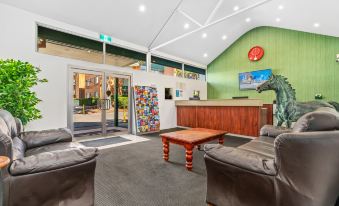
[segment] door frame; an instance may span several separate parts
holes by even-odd
[[[105,95],[106,89],[106,77],[109,76],[120,78],[124,78],[129,80],[128,87],[128,103],[129,101],[128,108],[128,133],[132,135],[132,124],[133,120],[132,109],[132,93],[131,89],[132,81],[133,74],[131,73],[115,71],[105,69],[95,68],[90,68],[82,66],[68,65],[67,76],[67,126],[73,133],[74,131],[73,110],[74,106],[73,97],[73,75],[75,72],[82,73],[98,75],[102,75],[102,86],[101,91],[103,95]],[[102,109],[101,117],[101,121],[103,126],[101,131],[104,132],[106,125],[106,111]]]

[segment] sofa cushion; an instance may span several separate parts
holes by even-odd
[[[262,141],[269,143],[273,145],[275,140],[276,139],[268,136],[260,136],[256,139]]]
[[[257,142],[251,145],[247,145],[246,150],[245,147],[241,148],[226,147],[221,145],[214,144],[207,144],[204,146],[205,154],[210,157],[223,163],[229,164],[243,169],[258,173],[269,175],[276,175],[277,172],[274,161],[274,157],[271,150],[266,148],[267,149],[262,150],[262,148],[258,148],[258,152],[254,149],[256,148],[255,144],[259,144],[259,147],[264,146]],[[272,146],[266,145],[268,147]]]
[[[76,142],[63,142],[59,143],[51,144],[39,147],[31,148],[33,149],[28,149],[25,154],[26,158],[28,156],[39,154],[39,153],[50,152],[61,150],[69,149],[74,148],[81,148],[86,147],[81,144]]]
[[[293,128],[293,132],[299,132],[318,131],[323,131],[338,130],[339,128],[339,113],[334,110],[335,109],[327,108],[322,108],[320,109],[306,114],[299,118],[295,124]]]
[[[259,140],[253,140],[248,143],[245,144],[238,147],[238,149],[244,150],[256,153],[273,159],[275,156],[274,144],[274,140],[275,139],[271,138],[273,141]]]
[[[49,152],[40,153],[36,155],[33,155],[19,159],[13,161],[10,167],[10,173],[13,175],[19,175],[28,174],[53,170],[70,166],[82,163],[91,160],[97,156],[97,148],[83,147],[85,148],[74,148]]]
[[[53,144],[61,142],[71,142],[73,136],[70,130],[66,128],[61,128],[57,129],[54,129],[38,131],[33,131],[23,132],[20,134],[20,138],[26,143],[27,148],[31,148],[38,147],[50,144]]]
[[[14,137],[12,141],[13,141],[12,147],[13,151],[13,160],[20,159],[24,157],[26,148],[25,144],[20,138],[16,137]]]
[[[280,134],[292,132],[292,130],[288,128],[276,126],[270,125],[266,125],[261,128],[260,133],[261,136],[265,136],[274,137],[274,138],[280,135]]]

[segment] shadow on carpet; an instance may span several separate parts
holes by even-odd
[[[193,153],[193,170],[190,172],[185,169],[185,149],[181,146],[170,144],[170,158],[169,162],[165,162],[162,158],[162,143],[158,133],[150,135],[144,135],[151,140],[149,141],[122,146],[100,151],[98,158],[96,170],[95,185],[96,194],[95,201],[95,206],[201,206],[206,206],[205,200],[206,190],[206,173],[205,164],[203,158],[204,152],[195,149]],[[248,139],[238,138],[225,138],[225,146],[238,146],[249,141]],[[168,130],[162,132],[169,132]]]

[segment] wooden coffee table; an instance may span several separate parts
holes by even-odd
[[[170,160],[169,159],[169,143],[172,143],[185,146],[186,152],[186,167],[188,171],[192,170],[193,150],[196,145],[199,149],[201,144],[217,139],[219,140],[219,144],[223,144],[224,142],[224,135],[228,132],[217,130],[208,129],[200,128],[194,128],[192,129],[184,130],[173,132],[161,134],[163,145],[163,159],[166,161]]]

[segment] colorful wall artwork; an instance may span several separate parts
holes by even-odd
[[[134,97],[135,103],[136,119],[136,123],[137,133],[139,133],[156,132],[160,130],[159,106],[158,103],[159,105],[157,90],[155,87],[143,86],[134,86]]]

